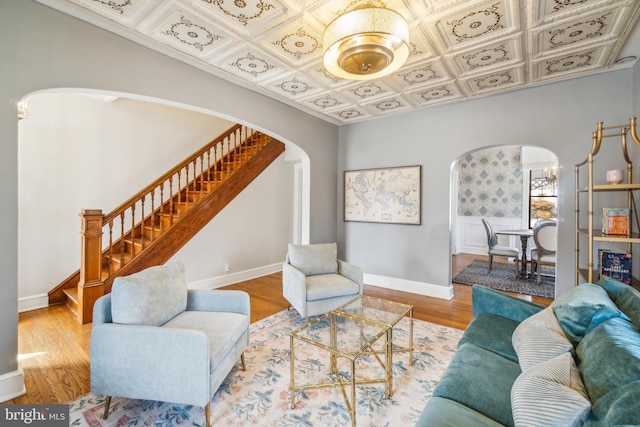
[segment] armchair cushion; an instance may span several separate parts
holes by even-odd
[[[187,290],[184,265],[176,262],[170,264],[151,267],[137,273],[124,277],[119,277],[115,279],[112,287],[111,300],[112,319],[114,323],[139,325],[158,326],[163,324],[185,310],[187,306]]]
[[[348,278],[338,274],[323,274],[321,275],[308,276],[306,279],[307,291],[307,301],[314,301],[337,297],[348,295],[358,295],[360,291],[360,285]]]
[[[249,317],[243,314],[227,312],[185,311],[164,324],[162,328],[172,328],[203,331],[208,337],[210,358],[211,372],[215,371],[222,361],[233,348],[237,342],[241,340],[242,335],[248,331],[249,325]],[[246,339],[243,340],[246,344]]]
[[[307,276],[322,274],[330,274],[338,272],[337,252],[337,243],[330,243],[328,244],[298,245],[292,244],[288,244],[288,251],[289,263]]]

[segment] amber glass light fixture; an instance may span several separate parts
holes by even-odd
[[[408,24],[402,16],[393,10],[365,5],[344,13],[331,22],[325,30],[323,39],[324,57],[324,65],[327,71],[340,78],[355,80],[368,80],[382,77],[395,71],[403,65],[409,54]]]

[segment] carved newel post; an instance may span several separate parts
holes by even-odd
[[[80,214],[81,218],[81,255],[80,278],[78,289],[78,320],[83,324],[92,322],[92,312],[95,301],[104,294],[104,284],[102,280],[102,220],[103,216],[101,210],[82,210]]]

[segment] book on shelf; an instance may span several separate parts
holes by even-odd
[[[603,212],[602,233],[609,235],[622,235],[629,236],[629,208],[608,208],[604,207]]]
[[[627,284],[632,284],[632,258],[630,253],[621,250],[603,249],[599,249],[598,254],[597,264],[598,279],[604,276],[614,279]]]

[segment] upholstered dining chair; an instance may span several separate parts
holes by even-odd
[[[91,394],[106,396],[103,419],[107,419],[112,396],[201,406],[205,408],[206,426],[210,426],[210,399],[239,359],[245,369],[244,350],[249,344],[250,302],[247,292],[227,290],[199,290],[187,289],[183,264],[175,262],[167,265],[155,266],[129,276],[115,278],[111,293],[98,298],[94,306],[90,350]]]
[[[498,242],[497,236],[491,224],[486,219],[482,218],[482,222],[486,231],[488,247],[489,264],[488,271],[491,273],[494,256],[515,257],[515,270],[516,276],[519,276],[519,272],[518,259],[521,251],[516,247],[512,247],[500,245],[497,244]]]
[[[283,295],[303,318],[324,314],[358,296],[363,293],[363,273],[361,268],[338,259],[336,242],[327,244],[289,245],[282,273],[283,287]]]
[[[541,264],[552,265],[555,267],[556,261],[557,239],[557,225],[555,221],[544,220],[535,224],[533,231],[533,237],[536,248],[531,250],[531,274],[536,276],[536,283],[540,285],[541,271]]]

